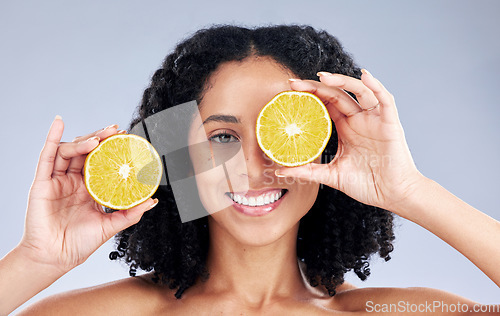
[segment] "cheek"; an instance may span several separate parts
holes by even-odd
[[[212,214],[221,210],[231,205],[232,203],[230,199],[224,193],[231,191],[228,184],[223,167],[218,165],[217,167],[207,170],[201,173],[197,173],[195,176],[198,193],[202,204],[208,213]]]
[[[210,199],[209,197],[214,194],[213,193],[212,191],[214,187],[213,183],[211,183],[210,178],[206,177],[203,173],[197,173],[195,177],[198,190],[198,194],[201,202],[204,207],[209,213],[214,213],[210,210],[213,209],[213,205],[210,204]]]
[[[309,182],[304,180],[297,180],[295,187],[295,198],[290,202],[294,204],[300,213],[300,217],[304,215],[311,209],[315,202],[319,193],[319,189],[320,185],[316,183]]]
[[[190,158],[195,174],[200,174],[214,167],[214,163],[211,151],[208,142],[200,142],[189,146],[189,154]]]
[[[304,199],[303,200],[303,204],[306,209],[307,207],[307,212],[304,213],[304,215],[311,209],[315,202],[318,196],[321,185],[317,183],[304,180],[298,180],[298,185],[300,188],[299,190],[303,192]],[[313,162],[318,164],[321,163],[321,156],[320,156]]]

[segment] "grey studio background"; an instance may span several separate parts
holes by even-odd
[[[500,136],[500,46],[498,34],[500,30],[500,3],[495,1],[291,1],[249,1],[242,3],[215,1],[115,1],[2,1],[0,5],[0,90],[2,121],[0,136],[2,140],[0,197],[2,202],[0,229],[0,258],[16,245],[22,236],[26,202],[39,154],[52,120],[56,114],[61,115],[66,123],[64,142],[114,123],[126,127],[153,73],[176,43],[199,28],[216,23],[255,25],[274,23],[304,23],[328,31],[338,37],[357,62],[378,77],[395,96],[400,116],[414,160],[422,173],[438,182],[465,201],[499,220]],[[484,303],[499,303],[500,289],[461,254],[427,231],[404,219],[397,219],[395,248],[391,261],[384,263],[375,256],[372,261],[372,276],[365,282],[360,281],[350,273],[347,280],[361,287],[405,287],[418,286],[438,288]],[[107,258],[113,244],[109,241],[84,263],[63,277],[33,300],[59,292],[100,284],[128,276],[128,268]]]

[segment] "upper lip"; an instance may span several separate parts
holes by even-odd
[[[254,190],[242,191],[236,192],[238,191],[232,192],[227,192],[228,194],[230,193],[234,193],[232,194],[248,197],[257,197],[263,194],[270,193],[278,193],[287,189],[279,188],[264,188],[266,189]]]

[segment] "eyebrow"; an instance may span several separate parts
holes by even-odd
[[[217,115],[212,115],[205,119],[200,127],[205,124],[209,122],[216,122],[235,123],[241,123],[240,119],[232,115],[221,115],[215,114]]]

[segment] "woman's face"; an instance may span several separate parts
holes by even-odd
[[[319,185],[315,183],[276,177],[274,172],[279,166],[268,158],[261,150],[256,139],[256,121],[259,113],[266,103],[278,93],[290,89],[288,79],[294,77],[292,73],[269,57],[250,57],[240,62],[236,61],[223,63],[209,79],[206,91],[199,105],[200,120],[191,126],[189,136],[190,145],[208,140],[209,150],[202,150],[190,146],[190,154],[196,176],[197,187],[202,204],[211,215],[209,219],[211,233],[215,230],[233,237],[244,245],[265,245],[271,243],[296,228],[299,221],[313,205],[316,199]],[[216,167],[210,169],[207,165]]]

